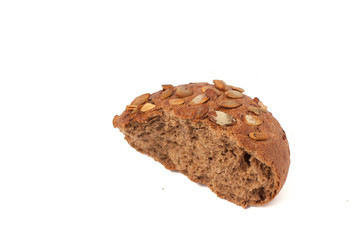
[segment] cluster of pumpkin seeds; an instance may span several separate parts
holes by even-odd
[[[232,116],[222,111],[216,110],[210,110],[207,104],[205,104],[209,99],[214,100],[223,94],[227,97],[226,98],[217,102],[218,105],[224,108],[233,109],[243,105],[238,99],[242,98],[243,96],[244,89],[227,85],[223,80],[213,80],[214,86],[202,86],[201,90],[202,93],[192,98],[193,99],[187,103],[190,105],[200,105],[193,113],[194,119],[201,119],[207,117],[213,122],[221,126],[231,126],[237,123],[236,119]],[[169,84],[165,84],[161,86],[163,90],[160,96],[162,100],[167,100],[170,105],[175,106],[185,104],[185,98],[194,94],[194,92],[183,86],[181,87],[175,87]],[[254,98],[254,102],[256,102],[258,106],[250,106],[248,109],[249,114],[241,116],[241,120],[246,124],[252,126],[257,126],[263,123],[263,121],[258,115],[264,112],[267,112],[267,108],[258,98]],[[140,111],[141,112],[146,112],[156,108],[155,104],[148,102],[150,95],[149,93],[138,96],[138,97],[133,100],[131,104],[125,108],[134,112]],[[263,132],[253,132],[248,135],[251,139],[260,141],[263,140],[267,140],[270,136],[270,134]],[[176,98],[168,99],[175,94]]]

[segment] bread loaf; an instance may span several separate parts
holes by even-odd
[[[265,204],[270,201],[278,194],[286,180],[290,163],[290,154],[286,134],[278,122],[259,99],[246,96],[243,89],[227,85],[223,80],[213,80],[214,84],[202,83],[191,83],[175,87],[171,85],[162,85],[163,90],[150,94],[144,94],[134,99],[121,115],[116,115],[113,120],[114,127],[120,129],[128,143],[139,152],[146,154],[162,164],[168,169],[181,172],[193,181],[207,186],[220,197],[243,207]]]

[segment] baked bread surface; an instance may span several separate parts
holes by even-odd
[[[121,131],[130,145],[140,152],[148,155],[164,165],[168,169],[178,171],[184,174],[192,180],[206,185],[219,196],[243,207],[265,204],[270,201],[278,194],[285,182],[290,164],[290,153],[286,135],[279,123],[267,109],[265,105],[257,98],[252,99],[244,94],[243,89],[231,86],[220,80],[215,80],[214,84],[204,83],[191,83],[179,86],[163,85],[163,90],[150,94],[144,94],[136,98],[132,102],[121,115],[116,115],[113,120],[113,125]]]

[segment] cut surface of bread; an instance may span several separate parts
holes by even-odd
[[[171,86],[153,94],[142,95],[135,99],[120,116],[115,116],[112,123],[124,134],[127,141],[131,146],[140,152],[146,154],[162,164],[168,169],[180,172],[193,181],[207,186],[220,197],[243,207],[255,205],[262,205],[272,200],[278,193],[284,184],[289,166],[289,151],[287,139],[283,130],[258,98],[253,100],[242,94],[240,90],[232,93],[226,84],[224,89],[205,83],[196,83],[175,87]],[[232,97],[238,98],[236,102],[231,102]],[[204,88],[215,88],[211,92]]]
[[[226,135],[218,135],[204,123],[178,119],[165,114],[162,116],[156,117],[147,122],[130,124],[125,132],[125,138],[131,146],[139,151],[148,155],[164,165],[168,169],[178,171],[188,176],[192,181],[201,183],[206,185],[220,197],[228,200],[242,206],[253,205],[263,202],[266,198],[273,198],[276,192],[276,185],[275,178],[270,167],[260,161],[240,147]]]

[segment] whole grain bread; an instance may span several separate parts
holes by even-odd
[[[243,207],[265,204],[270,201],[278,194],[285,182],[290,164],[290,153],[287,138],[285,132],[277,121],[258,98],[251,98],[243,94],[244,89],[227,85],[223,80],[213,80],[214,84],[204,83],[192,83],[178,86],[162,85],[163,89],[152,94],[144,94],[134,99],[121,115],[116,115],[113,120],[113,125],[121,131],[130,145],[140,152],[148,155],[165,166],[165,168],[181,172],[193,181],[206,185],[221,198],[223,198]]]

